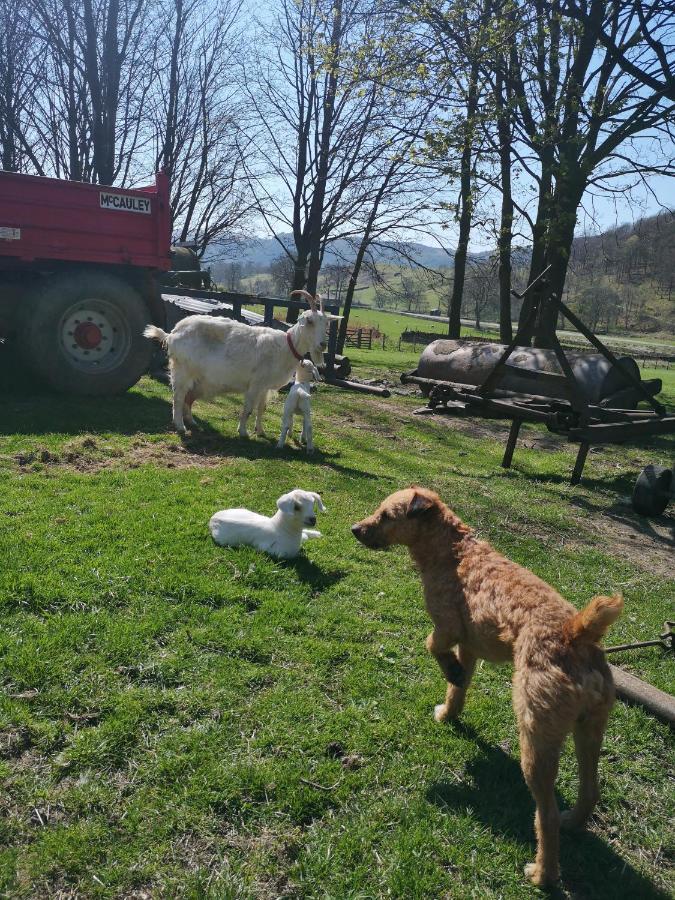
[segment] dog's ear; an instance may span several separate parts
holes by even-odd
[[[319,494],[312,492],[311,496],[312,496],[316,503],[318,507],[319,511],[324,512],[326,511],[326,507],[325,507]]]
[[[291,514],[296,510],[296,504],[294,498],[289,494],[285,494],[278,498],[277,502],[277,506],[280,511],[284,513]]]
[[[435,504],[434,500],[416,491],[413,496],[408,507],[406,515],[409,518],[420,516],[434,508]]]

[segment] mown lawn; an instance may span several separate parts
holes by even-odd
[[[316,458],[292,446],[280,454],[269,441],[235,439],[238,400],[226,398],[196,408],[205,430],[183,445],[169,429],[169,389],[147,378],[126,396],[104,400],[58,398],[18,384],[5,396],[0,439],[0,610],[0,767],[5,789],[0,800],[0,889],[4,897],[421,898],[539,897],[521,874],[533,851],[533,804],[520,773],[508,667],[480,666],[461,725],[436,726],[430,713],[444,692],[439,671],[423,648],[428,626],[417,579],[404,550],[372,554],[354,542],[348,528],[392,490],[415,481],[432,487],[499,549],[532,568],[580,607],[595,593],[621,590],[627,610],[610,634],[611,642],[652,637],[673,614],[672,517],[650,523],[634,515],[625,501],[640,465],[672,459],[672,442],[607,449],[590,455],[583,487],[568,486],[575,451],[536,428],[525,430],[511,471],[501,470],[504,426],[415,418],[416,396],[371,399],[322,387],[314,400]],[[562,838],[563,897],[651,898],[672,896],[673,753],[672,733],[642,710],[618,703],[612,715],[601,762],[603,799],[589,832]],[[272,513],[276,496],[295,486],[320,491],[329,510],[318,522],[323,534],[295,562],[279,563],[249,549],[225,550],[212,545],[206,525],[214,510],[236,504]],[[653,648],[621,658],[622,663],[664,689],[675,691],[674,663]],[[409,354],[351,354],[369,377],[407,367]],[[577,784],[573,750],[567,747],[559,781],[560,805],[571,805]],[[281,402],[275,398],[266,417],[270,435],[278,430]]]

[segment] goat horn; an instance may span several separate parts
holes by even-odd
[[[308,291],[301,289],[296,289],[291,292],[290,296],[296,295],[300,295],[304,296],[307,300],[311,309],[316,311],[316,301],[313,295],[311,295]]]
[[[324,311],[324,303],[323,298],[321,294],[317,293],[314,300],[318,300],[320,306],[320,310],[323,315]]]

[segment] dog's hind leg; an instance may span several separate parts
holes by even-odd
[[[521,765],[525,779],[536,803],[535,828],[537,843],[536,860],[525,867],[525,874],[536,885],[541,887],[554,884],[559,878],[559,841],[560,817],[554,791],[563,739],[558,740],[551,736],[535,736],[534,731],[524,727],[520,722]],[[542,722],[538,730],[545,731],[546,723]]]
[[[608,714],[608,708],[603,711],[581,719],[575,725],[573,733],[579,772],[579,785],[577,802],[573,808],[562,813],[561,818],[561,825],[566,828],[581,828],[590,816],[600,796],[598,782],[598,765],[602,742]]]
[[[447,681],[459,688],[463,687],[465,680],[464,668],[451,648],[457,643],[457,639],[449,632],[436,627],[428,636],[426,640],[426,648],[436,659]]]
[[[457,649],[457,659],[463,670],[463,682],[461,686],[448,682],[445,703],[436,705],[434,711],[434,718],[438,723],[451,719],[457,718],[463,710],[467,691],[476,665],[477,657],[461,643]]]

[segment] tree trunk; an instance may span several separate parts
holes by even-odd
[[[552,296],[562,298],[573,241],[578,207],[586,186],[571,178],[558,178],[552,204],[557,213],[549,221],[545,266],[551,266],[546,276],[546,287],[542,305],[535,324],[534,335],[534,346],[541,348],[548,348],[552,347],[557,325],[558,309],[556,305],[546,300]]]
[[[544,270],[546,266],[547,235],[552,206],[553,154],[548,150],[542,156],[542,171],[540,180],[537,213],[532,235],[532,248],[528,284],[532,284]],[[534,324],[526,325],[527,319],[532,309],[533,304],[539,303],[547,288],[547,280],[541,279],[535,287],[529,291],[524,300],[520,312],[518,330],[519,345],[524,346],[530,346],[534,331]]]
[[[477,84],[479,69],[475,61],[471,67],[461,163],[460,168],[460,212],[458,242],[454,258],[453,288],[449,308],[448,336],[454,338],[459,338],[461,329],[461,307],[463,295],[468,249],[472,222],[473,205],[472,188],[472,156],[475,119],[478,106],[478,88]]]
[[[342,355],[344,348],[352,303],[364,257],[370,242],[370,231],[367,230],[360,244],[352,269],[345,296],[342,312],[343,317],[340,322],[337,343],[337,353]]]
[[[511,179],[511,143],[512,139],[508,107],[508,96],[504,97],[504,81],[500,67],[497,72],[496,94],[498,111],[497,125],[498,129],[500,166],[502,198],[500,230],[498,243],[499,263],[498,277],[499,281],[499,313],[500,341],[508,345],[512,339],[511,304],[511,283],[512,265],[511,261],[512,245],[512,233],[514,210]]]
[[[323,117],[316,177],[316,185],[310,210],[308,234],[310,245],[309,263],[307,273],[307,290],[315,295],[322,258],[321,231],[329,168],[329,157],[334,125],[334,118],[338,81],[338,68],[341,56],[342,30],[342,0],[336,0],[332,13],[333,17],[330,41],[330,50],[331,64],[327,77],[327,85],[323,105]]]

